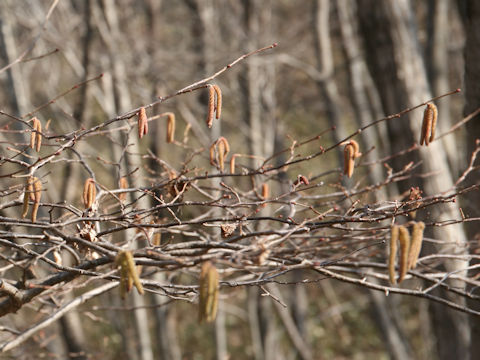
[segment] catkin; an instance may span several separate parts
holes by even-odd
[[[210,163],[213,166],[215,166],[215,158],[216,142],[214,142],[210,147],[209,151]]]
[[[83,192],[83,202],[85,206],[86,209],[90,208],[93,204],[95,200],[96,194],[96,190],[95,183],[93,178],[88,178],[85,182]]]
[[[31,177],[27,178],[27,179],[25,188],[23,201],[22,218],[25,218],[28,212],[29,206],[29,202],[30,198],[33,202],[34,200],[33,187],[33,177]]]
[[[428,103],[424,113],[421,132],[420,145],[424,144],[427,146],[434,140],[438,114],[437,106],[432,103]]]
[[[214,321],[217,313],[219,286],[219,276],[216,268],[210,261],[206,261],[202,266],[199,282],[199,322],[203,321],[210,322]]]
[[[127,189],[128,187],[128,182],[126,178],[127,177],[121,177],[119,181],[119,187],[122,189]],[[122,201],[126,200],[127,194],[126,192],[123,192],[118,194],[118,198]]]
[[[400,273],[398,279],[398,283],[401,283],[405,277],[408,270],[408,260],[410,244],[410,236],[408,230],[405,226],[400,226],[399,229],[400,254],[399,271]]]
[[[423,240],[423,234],[425,227],[424,222],[418,222],[413,225],[411,240],[408,261],[408,270],[415,268],[420,254]]]
[[[267,183],[263,183],[265,184],[262,184],[262,193],[261,195],[263,200],[267,200],[269,198],[270,192],[269,185]],[[266,207],[267,205],[268,204],[264,203],[260,206],[262,207]]]
[[[145,107],[141,107],[138,114],[138,135],[140,139],[145,135],[148,133],[148,119],[146,113]]]
[[[30,139],[30,147],[38,152],[39,152],[41,148],[42,138],[41,134],[42,128],[40,120],[36,117],[35,116],[32,120],[32,126],[34,131],[31,132]]]
[[[345,146],[344,151],[344,174],[348,176],[349,178],[352,177],[354,169],[355,150],[353,145],[349,143]]]
[[[436,128],[438,116],[438,110],[436,106],[432,103],[431,104],[432,112],[433,112],[432,116],[431,131],[429,139],[430,144],[432,141],[433,143],[433,141],[435,137]],[[428,108],[428,105],[427,106]]]
[[[224,166],[225,158],[229,152],[230,151],[230,147],[228,142],[226,138],[222,137],[221,137],[217,140],[218,152],[217,150],[218,156],[218,161],[221,173],[222,172],[224,171]]]
[[[217,120],[220,119],[222,107],[222,95],[220,87],[217,85],[213,85],[216,95],[216,118]]]
[[[399,227],[395,225],[391,228],[390,247],[388,267],[390,283],[392,284],[396,284],[396,275],[395,268],[396,256],[398,247],[398,243]]]
[[[359,146],[358,142],[352,139],[352,140],[349,141],[349,145],[350,143],[353,147],[354,151],[354,158],[357,158],[361,156],[362,155],[359,150]]]
[[[172,143],[174,142],[175,126],[175,114],[171,112],[166,113],[165,114],[167,117],[167,130],[166,139],[167,143]]]
[[[161,238],[162,238],[161,232],[156,232],[153,236],[152,245],[155,246],[160,246],[161,242]]]
[[[125,294],[130,291],[134,284],[139,294],[143,295],[144,293],[143,287],[140,281],[133,257],[131,251],[121,250],[117,255],[115,260],[116,264],[120,267],[120,285],[121,297],[124,298]]]
[[[32,222],[36,222],[38,209],[40,204],[42,187],[41,181],[37,178],[36,177],[32,177],[32,183],[34,199],[33,208],[32,206],[31,220]]]
[[[211,128],[213,124],[214,115],[215,109],[215,88],[211,85],[208,86],[209,94],[208,105],[207,120],[206,122],[208,127]]]
[[[238,154],[234,154],[231,156],[230,163],[230,173],[233,174],[235,173],[235,159],[237,155]]]

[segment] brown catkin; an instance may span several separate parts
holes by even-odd
[[[42,129],[42,126],[40,121],[38,121],[36,137],[35,151],[40,152],[42,141],[42,137],[41,133]]]
[[[435,137],[436,128],[438,116],[438,110],[436,106],[432,103],[430,103],[432,110],[433,113],[431,127],[431,131],[429,139],[430,144],[432,141],[433,143],[433,141]],[[428,108],[428,105],[427,106]]]
[[[432,103],[428,103],[424,113],[421,132],[420,145],[424,144],[427,146],[433,141],[435,134],[435,129],[437,121],[438,113],[437,107]]]
[[[215,158],[216,142],[214,142],[210,147],[209,151],[210,163],[213,166],[215,166]]]
[[[130,291],[134,284],[139,294],[144,294],[143,286],[140,281],[133,257],[132,252],[125,250],[121,250],[117,255],[115,260],[116,264],[120,267],[120,289],[122,298],[124,298],[125,294]]]
[[[145,107],[141,107],[138,114],[138,135],[140,139],[145,135],[148,133],[148,119],[146,113]]]
[[[153,235],[152,244],[154,246],[160,246],[161,242],[161,238],[162,238],[161,232],[157,232]]]
[[[224,166],[225,158],[229,152],[230,151],[230,147],[228,142],[226,138],[222,137],[220,137],[217,141],[217,145],[218,161],[221,173],[222,172],[224,171]]]
[[[235,173],[235,159],[237,155],[238,154],[233,154],[230,160],[230,173],[233,174]]]
[[[399,227],[395,225],[391,228],[390,244],[389,251],[389,257],[388,268],[390,283],[392,284],[396,284],[396,274],[395,269],[396,257],[398,246]]]
[[[219,276],[216,268],[209,260],[202,265],[199,282],[199,321],[213,322],[216,316],[218,303],[219,283]]]
[[[167,130],[166,139],[167,143],[172,143],[174,142],[175,126],[175,114],[171,112],[167,112],[169,113],[166,113],[167,117]]]
[[[400,273],[398,279],[398,283],[401,283],[405,277],[408,270],[408,259],[410,244],[410,236],[408,230],[405,226],[400,226],[399,229],[400,254],[399,271]]]
[[[30,136],[30,147],[38,152],[40,151],[42,141],[42,137],[41,134],[42,128],[40,120],[36,117],[32,118],[32,127],[33,129]]]
[[[349,143],[345,146],[344,151],[344,174],[346,174],[349,178],[352,177],[354,169],[355,150],[353,145]]]
[[[267,200],[268,199],[270,195],[270,191],[269,186],[267,183],[263,183],[265,184],[262,184],[262,193],[261,195],[263,200]],[[265,207],[268,205],[265,203],[261,205],[261,207]]]
[[[423,234],[425,227],[424,222],[418,222],[413,225],[411,240],[408,261],[408,270],[415,268],[420,254],[423,240]]]
[[[42,186],[41,182],[38,178],[34,177],[32,177],[32,184],[34,197],[34,201],[32,209],[31,218],[31,222],[36,222],[37,217],[37,213],[39,208],[41,198]]]
[[[29,206],[29,202],[30,198],[33,202],[35,199],[33,192],[33,187],[32,182],[33,184],[33,179],[32,177],[28,177],[27,179],[25,188],[23,201],[22,218],[25,218],[28,212]]]
[[[208,86],[209,94],[208,105],[207,120],[206,122],[208,127],[211,128],[213,124],[214,115],[215,109],[215,91],[214,86],[210,85]]]
[[[349,141],[349,145],[350,144],[353,146],[354,150],[354,158],[357,158],[361,156],[362,155],[359,150],[359,146],[358,142],[352,139],[352,140]]]
[[[88,178],[85,182],[83,192],[83,201],[85,208],[89,208],[93,205],[96,195],[96,190],[95,183],[93,178]]]
[[[216,85],[213,85],[216,95],[216,119],[220,119],[222,107],[222,93],[220,87]]]
[[[119,187],[122,189],[127,189],[128,187],[128,182],[126,178],[127,177],[121,177],[119,181]],[[122,192],[121,194],[120,192],[118,196],[121,201],[122,201],[126,200],[127,196],[127,194],[126,192]]]

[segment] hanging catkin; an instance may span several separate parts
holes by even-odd
[[[206,261],[202,266],[199,282],[199,322],[203,321],[210,322],[214,321],[217,313],[219,286],[219,276],[216,268],[210,261]]]
[[[396,284],[396,273],[395,271],[396,257],[398,246],[399,227],[395,225],[391,228],[390,244],[389,249],[389,258],[388,267],[390,283],[392,284]]]
[[[399,229],[400,254],[399,270],[400,274],[399,273],[398,283],[401,283],[405,277],[408,270],[408,258],[410,246],[410,236],[408,230],[405,226],[400,226]]]

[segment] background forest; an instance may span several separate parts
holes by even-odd
[[[480,172],[477,157],[480,147],[480,2],[473,0],[334,0],[21,0],[1,0],[0,5],[0,346],[2,358],[139,359],[463,359],[480,359],[480,300],[478,274],[480,254]],[[403,247],[396,259],[389,244],[395,226],[400,225],[412,234],[418,223],[426,224],[420,258],[397,285],[397,275],[403,271]],[[419,145],[426,103],[435,103],[438,110],[435,140],[427,146]],[[348,155],[354,139],[361,149]],[[212,287],[205,298],[202,281]]]

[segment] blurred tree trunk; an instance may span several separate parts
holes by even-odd
[[[427,74],[434,97],[440,95],[452,90],[449,85],[449,70],[448,37],[451,30],[449,22],[450,11],[455,10],[450,7],[451,0],[429,0],[428,7],[428,14],[432,14],[427,20],[429,24],[428,29],[428,40],[425,54]],[[457,150],[463,145],[458,143],[455,136],[450,136],[441,140],[445,148],[452,174],[460,174],[466,163],[466,159],[462,156],[463,152]],[[441,116],[440,121],[438,121],[438,133],[445,133],[452,125],[451,115],[450,98],[446,97],[437,103],[438,111]]]
[[[215,71],[214,57],[215,51],[214,44],[217,39],[217,19],[213,0],[184,0],[191,11],[192,17],[192,32],[194,51],[198,57],[197,69],[201,77],[211,76]],[[215,320],[215,330],[216,356],[217,360],[226,360],[228,357],[228,347],[226,323],[226,316],[224,308],[224,304],[220,298],[218,306],[217,316]],[[209,145],[218,139],[222,134],[222,121],[214,121],[212,128],[208,131],[210,138]],[[205,90],[197,97],[199,101],[199,108],[203,108],[206,101]],[[220,188],[221,178],[212,179],[212,185],[217,188]],[[222,216],[222,210],[218,208],[215,212],[218,216]],[[219,235],[220,237],[220,229],[217,229]],[[221,194],[217,193],[218,197]]]
[[[362,34],[365,43],[367,60],[377,86],[381,91],[382,104],[386,113],[393,114],[407,107],[414,106],[432,97],[427,80],[426,71],[420,51],[410,2],[406,0],[391,0],[379,2],[371,1],[357,1]],[[442,308],[441,311],[434,311],[435,330],[450,329],[453,325],[455,336],[447,343],[437,332],[437,342],[440,359],[468,359],[468,349],[470,342],[468,318],[463,314]],[[436,141],[427,148],[421,148],[419,152],[424,172],[437,174],[424,178],[422,187],[426,196],[454,189],[452,176],[448,166],[447,157],[441,142]],[[417,141],[420,131],[422,115],[418,110],[406,118],[397,119],[388,122],[390,138],[393,144],[393,152],[410,147],[412,140]],[[438,251],[450,251],[454,253],[465,253],[466,239],[462,224],[457,224],[452,226],[433,228],[433,234],[438,239],[447,239],[455,245],[436,246]],[[459,211],[457,203],[438,205],[433,208],[429,220],[439,221],[458,218]],[[449,260],[444,263],[447,271],[455,271],[459,274],[465,274],[465,269],[469,264],[465,261]],[[464,287],[464,283],[460,281],[450,281],[453,286]],[[463,299],[455,299],[461,304]]]
[[[357,127],[363,127],[380,117],[381,109],[373,109],[368,99],[366,90],[367,86],[364,81],[365,77],[371,77],[361,51],[358,38],[357,20],[354,16],[354,4],[345,0],[339,0],[336,4],[342,38],[342,46],[347,59],[349,86]],[[392,302],[397,300],[392,297],[387,300],[383,295],[373,290],[369,290],[369,294],[373,302],[375,313],[374,318],[388,346],[392,359],[410,359],[411,353],[406,337],[396,319],[400,316],[396,314],[398,307],[392,306]],[[363,153],[372,147],[375,148],[369,154],[371,159],[377,159],[381,157],[379,150],[385,150],[389,143],[382,140],[386,138],[386,126],[371,128],[361,133],[360,142]],[[372,184],[381,183],[384,177],[381,163],[369,167],[368,176]],[[373,194],[376,201],[385,201],[389,198],[386,188],[380,188]],[[389,186],[390,193],[399,194],[395,186]],[[372,83],[371,87],[374,92],[378,96],[375,86]],[[369,281],[376,282],[373,278]]]
[[[248,143],[250,154],[263,157],[271,156],[275,147],[275,112],[274,108],[276,103],[275,92],[275,65],[271,63],[267,66],[261,65],[257,58],[250,58],[245,65],[245,72],[241,74],[239,81],[242,95],[244,124],[248,124]],[[271,300],[267,297],[262,297],[258,291],[252,289],[247,292],[249,308],[249,324],[255,360],[265,360],[282,359],[283,355],[278,352],[278,330]],[[271,27],[272,1],[247,0],[242,3],[245,52],[251,51],[265,45],[264,42],[270,42],[269,36]],[[258,167],[259,161],[253,158],[250,163],[253,168]],[[270,210],[268,207],[261,211],[266,216]],[[256,181],[264,181],[264,178],[256,177]]]
[[[312,21],[314,38],[314,46],[318,69],[323,79],[316,82],[321,95],[325,102],[326,106],[326,114],[329,126],[336,129],[332,133],[333,143],[338,143],[346,137],[347,133],[344,125],[344,121],[341,120],[340,101],[338,88],[334,76],[334,61],[332,51],[329,22],[330,14],[330,0],[314,0],[312,12],[313,17]],[[339,147],[337,151],[338,163],[340,167],[343,163],[343,155],[342,148]]]
[[[119,26],[120,22],[117,12],[117,7],[122,6],[121,2],[115,2],[112,0],[102,0],[104,18],[108,27],[103,27],[104,33],[103,32],[104,40],[109,52],[110,68],[112,69],[113,95],[115,107],[115,113],[108,116],[111,117],[125,112],[133,108],[129,90],[126,67],[122,57],[117,55],[123,52],[125,46]],[[149,328],[149,317],[145,308],[145,298],[134,291],[131,296],[132,304],[135,309],[132,314],[135,320],[136,329],[137,333],[135,338],[138,342],[133,342],[129,345],[137,347],[140,360],[153,360],[154,357]],[[129,151],[124,153],[118,146],[114,145],[112,149],[114,156],[114,161],[119,162],[124,166],[125,173],[129,173],[134,169],[138,168],[137,177],[131,179],[131,186],[140,187],[144,186],[144,171],[141,162],[142,160],[128,154],[140,154],[138,138],[134,136],[129,137],[119,136],[123,138],[117,139],[118,143],[123,144],[129,143]],[[138,206],[142,208],[149,208],[149,201],[147,197],[143,197],[137,201]],[[133,230],[124,233],[125,237],[133,239]],[[131,244],[132,248],[137,247],[137,244]],[[127,317],[131,313],[126,313]]]
[[[466,102],[465,103],[464,114],[467,115],[480,108],[480,2],[475,0],[465,0],[460,2],[463,6],[464,24],[466,39],[464,50],[465,71],[464,76]],[[467,134],[467,144],[468,154],[471,154],[475,147],[476,142],[480,137],[480,115],[478,115],[466,124]],[[468,217],[480,217],[480,191],[477,187],[477,190],[469,194],[464,200],[465,212]],[[472,319],[472,329],[471,358],[476,359],[480,358],[480,319],[477,317]],[[466,227],[471,241],[480,241],[480,231],[477,224],[472,223]],[[477,158],[476,164],[477,168],[473,173],[469,175],[469,184],[480,184],[480,170],[478,167],[480,160]],[[468,302],[472,308],[478,311],[480,310],[480,304],[473,300]],[[474,246],[478,249],[478,244]]]

